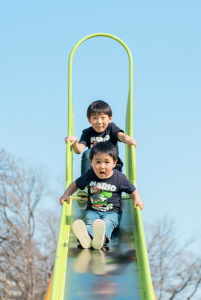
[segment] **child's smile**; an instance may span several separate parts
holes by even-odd
[[[95,131],[99,133],[103,132],[108,126],[109,123],[111,123],[112,117],[110,117],[106,114],[102,113],[98,114],[92,114],[90,118],[88,120],[89,122],[92,126]]]
[[[113,168],[115,167],[116,163],[111,156],[105,153],[98,153],[93,156],[93,157],[91,164],[96,175],[101,179],[103,179],[111,177],[113,173]]]

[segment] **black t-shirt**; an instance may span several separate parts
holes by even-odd
[[[117,151],[118,155],[119,154],[118,145],[118,141],[119,141],[117,136],[118,132],[123,132],[123,130],[122,130],[112,122],[110,123],[109,123],[107,128],[103,132],[99,133],[94,130],[93,127],[90,127],[84,130],[83,130],[79,143],[81,143],[88,147],[90,149],[96,144],[99,142],[108,141],[112,143],[115,147]],[[123,165],[123,163],[119,157],[118,158],[117,166],[121,169]]]
[[[94,173],[93,169],[89,169],[80,177],[76,180],[76,184],[79,189],[83,189],[86,188],[88,192],[87,210],[95,210],[103,212],[108,212],[106,211],[115,212],[121,212],[121,192],[125,192],[129,194],[133,193],[136,189],[132,183],[127,179],[125,175],[120,172],[116,170],[113,170],[113,175],[109,178],[101,179]]]

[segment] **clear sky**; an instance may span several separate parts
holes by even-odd
[[[1,109],[0,128],[0,147],[5,149],[15,156],[23,159],[27,163],[45,166],[49,175],[52,189],[57,186],[58,179],[65,182],[65,146],[64,139],[67,134],[67,122],[68,60],[71,49],[81,38],[92,33],[103,32],[112,34],[123,40],[129,47],[133,56],[134,66],[134,136],[138,143],[136,150],[137,176],[138,188],[145,205],[142,215],[144,221],[166,215],[176,218],[182,232],[188,237],[193,233],[198,233],[201,228],[200,176],[201,172],[201,54],[201,0],[130,1],[110,0],[95,1],[89,0],[49,1],[45,0],[19,1],[0,1],[0,105]],[[114,40],[100,37],[88,40],[77,49],[73,62],[73,96],[75,119],[75,136],[80,137],[82,129],[89,126],[86,116],[86,109],[93,100],[102,99],[111,105],[113,112],[113,121],[124,130],[126,105],[128,94],[128,59],[124,48]],[[75,176],[80,176],[80,156],[75,155]],[[120,145],[120,157],[124,160],[124,145]],[[64,192],[60,184],[59,196]]]

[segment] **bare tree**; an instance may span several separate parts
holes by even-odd
[[[17,161],[8,154],[5,150],[1,150],[0,153],[0,299],[3,300],[11,299],[16,300],[28,300],[43,299],[45,294],[47,284],[51,270],[52,262],[50,262],[52,255],[48,256],[54,250],[43,252],[41,245],[41,241],[39,234],[35,234],[36,223],[35,216],[35,212],[38,204],[44,196],[46,182],[44,173],[40,168],[26,170],[21,161]]]
[[[176,235],[177,229],[176,223],[168,218],[163,218],[165,219],[155,221],[153,225],[148,224],[145,228],[147,239],[147,246],[153,283],[156,292],[157,300],[178,300],[201,299],[201,290],[200,286],[201,280],[201,259],[195,254],[188,252],[188,246],[194,241],[192,240],[185,243],[185,245],[181,246],[181,242]]]

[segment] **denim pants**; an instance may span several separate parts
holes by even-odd
[[[90,165],[89,155],[91,150],[89,149],[85,151],[84,152],[82,156],[81,163],[81,175],[87,171],[88,169],[92,168],[91,163]]]
[[[94,221],[97,219],[101,219],[105,222],[106,226],[106,229],[105,234],[109,241],[111,239],[111,235],[114,229],[118,228],[119,227],[122,215],[122,213],[110,212],[102,212],[91,210],[87,210],[84,215],[83,220],[90,235],[93,237],[93,230],[92,226]]]

